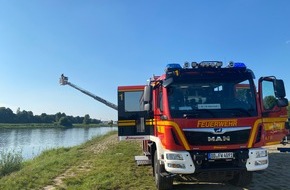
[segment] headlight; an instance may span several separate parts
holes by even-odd
[[[268,164],[268,160],[261,160],[259,161],[255,161],[255,165],[257,166],[264,165]]]
[[[183,158],[182,154],[171,153],[167,153],[166,155],[166,159],[169,160],[183,160]]]
[[[185,167],[186,169],[185,164],[174,164],[168,163],[168,167],[173,168],[178,168],[185,169]]]
[[[256,154],[256,158],[267,157],[268,153],[267,154],[267,150],[259,150],[261,151],[257,151]]]

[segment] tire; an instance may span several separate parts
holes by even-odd
[[[240,171],[238,174],[234,175],[233,179],[230,180],[229,183],[235,186],[241,187],[245,187],[249,185],[252,181],[253,176],[253,172],[245,171]]]
[[[158,190],[167,190],[172,189],[173,185],[173,177],[166,177],[160,175],[162,174],[160,173],[165,172],[164,166],[160,165],[160,164],[159,160],[158,162],[157,151],[155,151],[154,158],[154,167],[153,167],[155,179],[156,186]]]

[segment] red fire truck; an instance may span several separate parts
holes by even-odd
[[[204,61],[199,63],[194,62],[190,63],[186,62],[183,67],[178,64],[168,64],[163,75],[152,77],[147,85],[133,86],[118,86],[118,134],[120,140],[143,140],[144,156],[135,157],[139,163],[148,163],[152,165],[156,183],[157,189],[171,189],[173,185],[173,179],[185,180],[214,181],[225,181],[237,186],[246,186],[251,182],[253,172],[263,170],[269,166],[267,149],[262,147],[268,145],[279,144],[289,131],[285,128],[288,117],[286,107],[288,103],[285,92],[283,81],[272,76],[259,78],[257,88],[254,83],[255,75],[244,63],[236,63],[232,62],[223,68],[221,61]]]
[[[288,104],[283,81],[272,76],[262,77],[257,81],[257,89],[254,83],[255,74],[242,63],[231,62],[225,68],[220,61],[204,61],[199,63],[194,62],[190,63],[186,62],[182,67],[178,64],[167,64],[164,75],[152,77],[147,85],[125,86],[118,86],[118,106],[79,87],[69,82],[67,77],[62,75],[60,81],[61,85],[69,85],[114,109],[118,111],[118,132],[119,140],[142,140],[144,156],[135,156],[138,164],[150,164],[153,168],[156,185],[159,190],[172,188],[174,179],[185,181],[196,180],[200,181],[227,182],[237,186],[246,186],[251,182],[253,172],[266,169],[269,163],[267,149],[263,146],[279,144],[289,131],[286,126],[288,116],[286,108]]]

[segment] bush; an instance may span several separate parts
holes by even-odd
[[[65,127],[72,127],[72,122],[66,117],[61,117],[59,120],[59,125],[61,125]]]
[[[17,171],[21,169],[23,158],[20,152],[17,152],[17,153],[13,151],[11,152],[5,151],[1,151],[0,156],[0,176],[4,176],[9,174],[15,171]]]

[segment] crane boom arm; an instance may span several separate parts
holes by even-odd
[[[67,77],[62,74],[60,80],[60,84],[63,85],[68,85],[74,88],[91,97],[100,102],[113,109],[118,110],[118,106],[117,105],[110,102],[98,96],[91,93],[90,92],[83,89],[74,84],[69,82]]]

